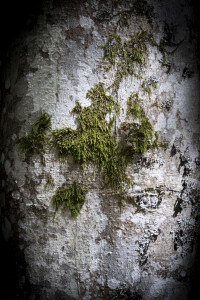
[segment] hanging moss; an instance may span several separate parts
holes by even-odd
[[[146,29],[141,31],[135,34],[130,36],[130,39],[122,43],[120,36],[113,34],[110,35],[110,40],[105,44],[107,45],[102,46],[104,52],[103,59],[108,62],[108,66],[105,68],[107,72],[112,66],[116,66],[116,71],[114,81],[111,87],[116,87],[118,90],[119,85],[123,78],[129,75],[139,77],[137,78],[142,78],[139,73],[141,69],[145,64],[145,56],[147,49],[146,43],[151,40],[151,36],[147,33]]]
[[[68,208],[73,216],[77,216],[79,214],[82,207],[85,201],[87,190],[81,187],[76,180],[67,188],[59,188],[57,189],[55,194],[52,199],[52,204],[55,210],[55,215],[58,210],[59,209],[64,208]]]
[[[127,158],[131,157],[135,154],[141,154],[145,152],[150,149],[153,149],[158,146],[158,134],[154,132],[153,127],[150,122],[140,104],[141,100],[139,98],[137,93],[131,94],[127,101],[127,116],[132,118],[132,123],[125,122],[121,124],[121,128],[123,133],[122,145],[122,152]]]
[[[20,140],[20,147],[27,157],[33,154],[40,154],[44,163],[44,155],[45,147],[48,142],[59,158],[67,161],[68,157],[72,156],[74,162],[81,166],[82,171],[86,164],[92,163],[98,167],[103,177],[103,187],[108,187],[113,189],[115,193],[123,194],[125,185],[131,183],[126,174],[126,169],[128,164],[132,159],[135,154],[140,155],[150,149],[154,149],[161,145],[158,137],[158,133],[154,131],[153,127],[145,113],[142,107],[142,99],[139,98],[138,93],[134,93],[129,96],[127,100],[127,122],[122,123],[120,128],[122,135],[118,143],[115,134],[113,134],[113,127],[116,117],[120,112],[120,108],[118,104],[112,96],[108,94],[102,83],[99,83],[87,92],[86,97],[91,100],[91,105],[83,108],[77,100],[72,112],[78,122],[77,129],[73,129],[69,127],[54,130],[47,136],[47,132],[51,127],[51,118],[48,114],[44,113],[32,124],[28,134],[24,133],[23,137]],[[156,46],[163,55],[163,66],[167,66],[167,55],[175,52],[180,43],[177,44],[172,41],[172,36],[166,26],[164,38],[157,44],[154,42],[152,36],[145,30],[141,30],[131,35],[127,40],[123,41],[120,36],[115,33],[110,34],[108,42],[103,47],[103,58],[106,63],[106,71],[115,68],[115,76],[112,84],[107,90],[112,87],[114,91],[118,90],[120,82],[128,76],[134,76],[141,79],[141,89],[150,96],[153,88],[157,87],[155,79],[144,80],[141,75],[145,62],[147,50],[147,43]],[[78,216],[84,203],[87,191],[76,180],[66,188],[58,188],[55,193],[52,199],[52,203],[56,213],[60,208],[68,208],[73,216]],[[118,25],[120,28],[129,26],[129,19],[132,13],[138,16],[146,16],[150,24],[152,22],[153,12],[153,7],[148,4],[146,0],[135,0],[130,10],[118,12],[115,16],[118,17]],[[46,186],[53,186],[53,178],[47,177]]]
[[[139,98],[138,93],[134,93],[130,95],[127,100],[127,118],[133,122],[125,122],[120,125],[124,136],[118,144],[112,132],[112,127],[116,117],[113,113],[119,115],[119,106],[112,96],[107,95],[102,82],[89,90],[86,96],[91,100],[91,105],[87,107],[82,107],[78,101],[71,112],[77,116],[78,126],[76,130],[69,127],[54,130],[48,137],[44,132],[51,127],[50,117],[46,114],[42,114],[32,125],[29,134],[23,137],[20,142],[20,146],[23,147],[25,153],[31,154],[38,153],[43,157],[45,144],[50,143],[51,147],[56,150],[58,157],[66,161],[70,154],[73,158],[75,163],[79,164],[83,170],[88,162],[97,165],[103,175],[104,183],[104,187],[108,186],[117,192],[122,192],[125,184],[131,184],[126,174],[126,169],[129,157],[135,154],[141,154],[148,150],[158,146],[158,138],[141,105],[142,99]],[[106,121],[108,113],[110,116],[110,121]]]
[[[121,37],[119,35],[112,33],[111,35],[110,33],[110,38],[108,42],[103,46],[101,46],[104,52],[103,59],[107,61],[108,63],[108,67],[107,65],[106,71],[108,71],[111,67],[115,65],[116,57],[119,56],[120,50],[123,46],[122,45]]]
[[[40,154],[41,156],[42,161],[44,164],[44,158],[43,153],[44,155],[45,146],[48,142],[48,138],[46,134],[46,131],[51,128],[51,118],[47,113],[43,113],[34,123],[30,125],[32,127],[31,128],[28,134],[24,132],[23,136],[20,138],[19,142],[19,146],[22,152],[25,153],[26,158],[29,158],[31,155],[36,154]]]
[[[73,114],[77,114],[78,126],[76,130],[69,128],[57,129],[52,132],[52,146],[56,149],[58,156],[67,159],[68,155],[72,155],[75,162],[80,164],[83,169],[86,163],[94,163],[99,167],[104,176],[104,183],[110,186],[116,191],[121,189],[124,182],[129,182],[125,173],[126,167],[124,160],[118,157],[118,146],[112,133],[112,124],[114,120],[113,117],[109,123],[105,119],[107,114],[115,111],[118,115],[119,111],[119,107],[114,98],[106,94],[102,83],[89,90],[87,96],[92,102],[90,106],[82,108],[78,102],[72,110]]]

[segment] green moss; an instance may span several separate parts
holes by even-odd
[[[138,73],[145,64],[145,56],[147,49],[146,43],[150,41],[151,38],[145,30],[140,31],[135,34],[130,36],[130,39],[122,43],[121,39],[118,35],[114,34],[110,35],[110,38],[106,45],[102,46],[104,53],[103,58],[108,64],[105,71],[108,71],[111,67],[116,66],[116,71],[114,81],[111,87],[116,87],[118,90],[119,85],[123,78],[129,75],[139,77],[137,78],[142,78]]]
[[[40,133],[44,132],[46,130],[51,128],[51,115],[50,117],[47,113],[43,113],[33,124],[30,125],[33,127],[38,129],[36,130]]]
[[[139,118],[140,121],[143,118],[144,114],[143,108],[142,110],[140,103],[143,100],[139,99],[138,93],[133,93],[128,97],[127,102],[127,115],[129,119],[131,117],[135,119],[138,118]]]
[[[104,183],[110,186],[115,190],[120,190],[122,186],[123,182],[129,182],[125,173],[126,167],[123,160],[118,157],[118,147],[114,137],[112,134],[112,125],[114,121],[113,117],[109,123],[105,119],[107,114],[112,112],[119,113],[119,106],[111,96],[107,95],[104,89],[103,84],[99,84],[87,92],[87,97],[92,101],[91,105],[87,107],[81,108],[80,104],[76,104],[75,109],[72,110],[73,113],[77,112],[78,128],[74,130],[70,128],[57,129],[52,132],[52,146],[56,149],[58,156],[67,159],[68,155],[72,155],[75,162],[80,164],[83,169],[86,163],[92,163],[97,165],[104,176]]]
[[[102,83],[101,83],[97,85],[89,91],[87,93],[86,97],[92,100],[91,108],[94,112],[98,114],[98,117],[104,119],[107,113],[112,113],[110,112],[115,111],[118,115],[120,111],[120,108],[118,104],[114,99],[112,96],[106,94],[106,92]]]
[[[110,38],[106,45],[100,47],[103,49],[104,52],[103,57],[104,61],[105,59],[108,63],[108,67],[107,65],[106,71],[108,71],[111,67],[115,65],[116,59],[116,57],[118,57],[121,50],[123,46],[122,43],[120,36],[115,34],[110,34]]]
[[[82,108],[79,102],[77,100],[76,104],[72,110],[72,114],[77,114],[81,112]]]
[[[73,216],[77,216],[79,214],[82,207],[85,201],[87,190],[81,187],[76,180],[67,188],[59,188],[57,189],[55,194],[52,199],[52,203],[55,210],[55,215],[59,208],[60,209],[65,207],[68,208]]]
[[[51,142],[51,146],[56,149],[57,154],[59,158],[66,160],[67,156],[73,151],[74,146],[74,142],[77,138],[78,133],[77,131],[70,128],[63,128],[61,129],[57,129],[55,130],[51,133],[52,137]]]
[[[31,128],[28,134],[24,132],[23,136],[20,138],[19,142],[19,146],[22,152],[25,153],[26,158],[29,158],[31,155],[36,154],[40,154],[41,156],[42,161],[44,164],[44,157],[43,155],[45,147],[48,141],[48,138],[46,134],[46,131],[51,128],[51,118],[47,113],[43,113],[34,123],[30,125],[32,127]]]
[[[122,123],[121,127],[124,132],[125,137],[124,138],[123,143],[124,141],[124,146],[125,154],[127,155],[142,154],[148,150],[150,149],[154,149],[156,146],[156,141],[154,137],[154,133],[153,128],[151,124],[148,119],[149,118],[144,118],[141,122],[140,124],[134,123],[128,123],[126,122]]]
[[[153,127],[150,122],[140,104],[141,100],[136,92],[136,94],[131,94],[127,101],[127,116],[132,118],[132,123],[125,122],[121,124],[121,128],[123,133],[122,145],[122,152],[127,158],[131,157],[135,154],[141,154],[145,152],[150,149],[153,149],[158,146],[158,136],[157,131],[155,134]]]
[[[102,187],[112,188],[114,192],[120,194],[123,198],[125,185],[132,184],[126,174],[126,169],[127,165],[134,154],[141,154],[148,150],[158,146],[158,135],[154,132],[153,128],[141,106],[142,99],[140,99],[137,93],[131,94],[127,101],[127,116],[130,122],[124,122],[121,126],[123,133],[122,138],[118,143],[113,132],[113,127],[116,117],[120,111],[119,105],[112,96],[108,95],[102,83],[100,83],[87,92],[87,96],[91,101],[91,105],[83,108],[78,101],[72,110],[72,114],[76,116],[78,122],[77,129],[73,129],[69,127],[54,130],[48,135],[44,132],[51,127],[50,118],[47,114],[43,114],[32,124],[29,134],[23,137],[20,142],[20,146],[30,155],[38,152],[42,157],[47,143],[56,151],[58,157],[67,161],[68,157],[72,156],[75,163],[79,164],[83,170],[86,164],[91,163],[98,166],[103,178],[103,183]],[[62,188],[58,188],[52,199],[52,202],[56,212],[60,207],[67,207],[74,216],[78,215],[85,199],[86,191],[75,181],[66,189]],[[53,185],[53,179],[48,175],[46,185]]]

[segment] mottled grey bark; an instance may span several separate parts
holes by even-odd
[[[20,282],[16,299],[162,299],[178,300],[189,299],[190,283],[197,250],[197,239],[199,232],[199,103],[200,95],[198,62],[196,53],[197,39],[193,22],[194,13],[187,1],[147,1],[155,9],[150,23],[148,13],[132,11],[125,16],[130,26],[123,28],[117,25],[121,11],[130,11],[133,1],[86,1],[72,2],[62,1],[47,1],[37,19],[37,23],[31,29],[23,31],[12,44],[8,53],[9,62],[4,66],[2,80],[1,141],[1,183],[2,191],[0,195],[2,219],[2,233],[5,241],[13,249],[21,269],[19,271]],[[26,161],[24,154],[20,152],[18,142],[24,131],[28,131],[30,124],[44,111],[52,116],[52,129],[70,127],[75,129],[77,125],[71,111],[78,99],[82,106],[90,106],[90,100],[86,98],[87,91],[102,81],[106,88],[114,82],[115,68],[105,71],[106,62],[102,60],[103,50],[100,46],[108,41],[110,33],[116,32],[124,41],[142,28],[149,31],[158,45],[168,30],[170,42],[176,43],[165,45],[168,52],[175,50],[177,44],[182,41],[173,54],[165,53],[167,60],[164,59],[160,48],[147,42],[146,64],[142,72],[143,79],[128,75],[121,81],[118,91],[109,91],[124,110],[116,120],[116,129],[120,138],[119,128],[121,123],[127,120],[126,111],[126,102],[131,93],[138,93],[143,100],[142,107],[159,136],[159,140],[166,145],[137,156],[127,168],[127,173],[133,183],[132,187],[126,188],[127,201],[121,201],[121,197],[100,188],[100,178],[96,166],[87,165],[82,173],[79,166],[59,161],[54,151],[48,147],[45,152],[45,165],[41,164],[40,155],[35,155]],[[53,223],[54,211],[51,200],[57,188],[76,179],[83,182],[88,189],[85,203],[78,217],[72,217],[69,210],[59,211]],[[157,87],[150,86],[152,91],[151,96],[142,89],[142,81],[149,82],[153,78],[157,83]],[[46,185],[49,174],[54,179],[54,187]]]

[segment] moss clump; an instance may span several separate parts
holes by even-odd
[[[77,143],[76,142],[78,133],[77,131],[70,128],[61,128],[63,129],[58,129],[54,130],[51,134],[52,135],[51,146],[56,149],[58,157],[65,160],[67,159],[67,156],[73,152],[75,152],[74,148],[76,148],[77,147],[73,145]],[[75,159],[81,161],[80,155],[75,155],[79,157],[79,159]],[[77,151],[78,153],[78,148]]]
[[[119,19],[117,23],[120,28],[129,27],[129,21],[128,21],[131,15],[134,14],[137,16],[146,17],[149,23],[151,24],[154,16],[154,10],[153,6],[149,5],[146,0],[136,0],[132,5],[132,7],[128,10],[120,11],[116,14],[119,16]]]
[[[127,158],[131,157],[135,154],[141,154],[145,152],[150,149],[153,149],[158,146],[158,134],[154,132],[153,127],[150,122],[140,104],[141,100],[137,93],[130,96],[127,101],[127,108],[128,106],[127,112],[128,116],[132,118],[132,123],[125,122],[121,124],[121,128],[123,132],[123,137],[122,142],[123,146],[122,148],[122,152]]]
[[[132,117],[134,119],[138,118],[140,121],[143,118],[144,114],[144,113],[143,109],[142,109],[140,104],[142,100],[139,98],[138,93],[133,93],[128,97],[127,102],[127,114],[128,118]]]
[[[47,113],[43,113],[34,123],[30,125],[32,127],[31,128],[28,134],[26,133],[23,134],[19,141],[19,146],[22,152],[25,153],[27,159],[28,158],[34,154],[40,154],[41,156],[42,161],[44,164],[44,157],[43,155],[45,146],[48,142],[48,138],[46,134],[46,131],[51,128],[51,118]]]
[[[72,155],[75,162],[80,164],[83,169],[86,163],[94,163],[99,167],[104,176],[104,180],[105,184],[109,185],[115,190],[121,190],[123,182],[129,182],[125,173],[126,167],[123,159],[119,159],[117,143],[112,133],[112,128],[113,118],[110,123],[105,120],[107,114],[113,111],[119,114],[119,106],[111,96],[107,95],[102,84],[101,83],[90,90],[87,94],[87,98],[91,99],[91,105],[87,107],[82,108],[78,102],[72,111],[72,112],[77,114],[78,124],[78,128],[74,130],[70,128],[57,129],[52,132],[52,146],[56,149],[58,156],[66,159],[68,155]]]
[[[58,209],[66,207],[67,208],[71,211],[72,216],[76,216],[79,214],[82,207],[85,201],[87,190],[83,188],[79,185],[77,181],[75,181],[67,188],[59,188],[57,189],[55,194],[52,199],[52,203],[55,210],[55,215],[58,210]]]
[[[98,117],[102,120],[106,117],[107,113],[111,113],[114,110],[118,115],[120,111],[120,107],[119,106],[112,96],[107,95],[103,85],[102,83],[101,83],[97,85],[89,91],[87,93],[86,97],[90,99],[91,99],[92,103],[91,108],[94,112],[95,113],[97,113]]]
[[[118,90],[119,85],[123,78],[129,75],[134,76],[141,78],[138,68],[141,69],[145,64],[145,54],[147,50],[146,44],[151,38],[145,30],[140,31],[135,34],[130,36],[130,39],[122,43],[120,36],[114,34],[110,35],[110,39],[106,45],[102,46],[104,52],[103,59],[108,62],[108,67],[107,65],[106,71],[108,71],[112,66],[116,66],[116,71],[114,81],[111,87],[116,87]]]
[[[38,118],[33,124],[30,125],[33,127],[38,129],[36,130],[40,133],[41,133],[46,130],[51,128],[51,116],[50,116],[46,113],[44,113],[39,117]]]
[[[76,102],[76,104],[72,110],[72,114],[79,114],[81,112],[82,108],[79,102]]]
[[[124,145],[124,154],[128,156],[136,154],[142,154],[148,150],[150,149],[154,149],[157,145],[157,141],[155,138],[153,128],[151,124],[148,119],[149,118],[144,118],[141,122],[140,124],[134,123],[128,123],[126,122],[122,123],[121,127],[124,132],[124,137],[123,141]]]

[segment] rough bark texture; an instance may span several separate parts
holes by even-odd
[[[199,232],[199,115],[199,102],[200,96],[198,63],[196,53],[197,41],[193,21],[194,13],[187,1],[148,1],[155,11],[151,22],[148,12],[133,11],[124,15],[130,26],[122,28],[119,11],[131,11],[133,1],[47,1],[37,19],[37,23],[32,24],[18,36],[7,53],[7,62],[2,71],[1,112],[1,181],[2,191],[0,195],[3,237],[11,252],[10,257],[17,263],[16,272],[20,282],[14,288],[18,299],[159,299],[182,300],[190,298],[197,247],[197,239]],[[24,131],[28,132],[30,123],[33,123],[42,112],[52,115],[52,129],[67,127],[77,129],[76,118],[70,113],[78,100],[83,107],[90,105],[90,100],[86,98],[87,91],[102,81],[106,88],[113,83],[116,68],[105,71],[106,62],[102,59],[104,50],[99,46],[105,45],[114,31],[124,41],[142,28],[149,31],[158,45],[165,35],[168,42],[165,46],[169,53],[175,49],[177,44],[182,41],[171,55],[166,52],[167,61],[163,60],[161,48],[147,42],[144,65],[142,72],[143,79],[128,75],[120,82],[118,90],[110,89],[107,94],[112,94],[121,107],[121,115],[117,117],[115,126],[118,139],[120,139],[119,125],[127,120],[126,102],[131,93],[138,93],[143,100],[142,107],[159,136],[159,140],[166,145],[137,156],[127,168],[127,174],[134,185],[126,189],[127,200],[122,200],[121,196],[101,188],[101,177],[96,166],[87,165],[83,171],[71,161],[67,163],[59,161],[54,151],[48,147],[45,151],[45,165],[41,164],[40,155],[34,155],[27,161],[24,154],[20,152],[18,142]],[[79,179],[88,189],[86,199],[79,216],[73,217],[68,210],[58,211],[53,223],[54,211],[51,200],[57,188]],[[149,82],[153,77],[157,87],[149,85],[152,91],[151,96],[142,87],[143,81]],[[46,184],[50,174],[53,179],[54,186]],[[166,37],[166,31],[172,36]]]

